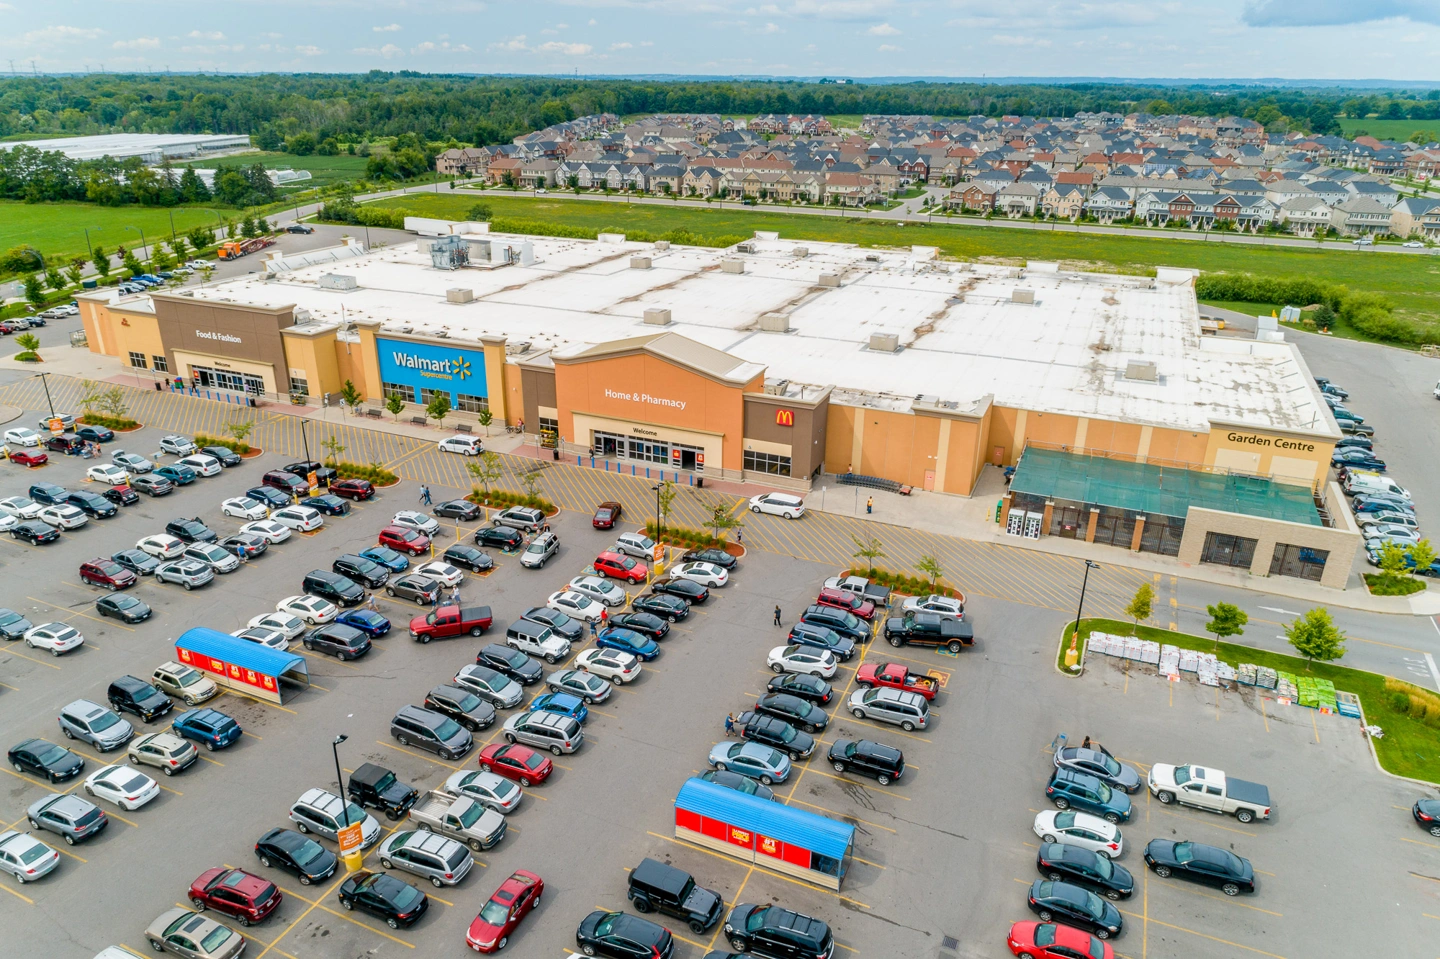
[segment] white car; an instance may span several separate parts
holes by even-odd
[[[158,796],[160,787],[156,781],[129,765],[110,765],[102,768],[91,774],[84,782],[85,792],[93,797],[103,799],[128,811],[132,811],[146,804]]]
[[[470,456],[475,456],[484,452],[482,443],[479,437],[463,435],[456,435],[439,440],[438,447],[440,451],[460,454]]]
[[[638,658],[632,654],[617,650],[592,648],[580,652],[575,659],[576,667],[606,679],[618,686],[632,681],[641,673],[643,668]]]
[[[54,622],[33,627],[24,634],[24,644],[32,648],[49,650],[55,657],[81,646],[84,642],[83,636],[72,627],[64,623]]]
[[[1119,858],[1123,851],[1123,835],[1117,826],[1101,818],[1071,810],[1046,810],[1037,814],[1034,820],[1033,831],[1043,842],[1051,842],[1086,849],[1111,859]]]
[[[0,511],[19,520],[37,518],[45,506],[23,496],[13,496],[0,499]]]
[[[677,565],[671,571],[671,577],[686,579],[708,587],[724,587],[728,581],[728,572],[717,565],[703,562],[691,562]]]
[[[133,474],[139,474],[151,472],[154,468],[154,464],[147,458],[121,450],[114,450],[111,454],[111,462],[127,470]]]
[[[164,560],[170,560],[178,558],[184,552],[186,545],[183,541],[171,535],[163,533],[145,537],[136,542],[136,547],[149,555]]]
[[[268,507],[263,503],[248,497],[236,497],[227,499],[222,502],[222,513],[227,516],[237,517],[248,520],[262,520],[267,518],[269,514]]]
[[[838,667],[836,657],[830,652],[807,646],[789,645],[772,648],[767,659],[767,663],[771,670],[777,673],[787,673],[806,674],[828,679],[833,677]]]
[[[248,627],[244,629],[233,631],[230,635],[280,651],[288,650],[290,644],[285,635],[277,630],[260,627]]]
[[[599,601],[607,606],[615,607],[623,605],[626,600],[626,593],[624,589],[601,577],[595,576],[578,576],[571,580],[566,588],[571,591],[577,592]]]
[[[541,627],[532,635],[528,632],[520,632],[506,637],[505,644],[513,649],[543,658],[548,663],[552,665],[569,654],[572,645],[567,640],[545,627]]]
[[[1404,242],[1403,247],[1408,248],[1419,249],[1424,248],[1425,244],[1423,242],[1416,240]]]
[[[933,612],[956,617],[963,617],[964,607],[963,601],[959,599],[935,594],[930,595],[909,597],[902,603],[902,610],[909,612]]]
[[[280,524],[291,529],[306,532],[317,530],[324,525],[324,518],[318,511],[310,507],[300,506],[291,506],[275,510],[271,515],[270,521]]]
[[[160,451],[178,456],[188,456],[197,452],[198,448],[191,440],[181,436],[172,434],[161,438],[159,445]]]
[[[604,605],[598,601],[574,591],[564,590],[553,594],[549,597],[546,604],[549,608],[588,623],[598,623],[606,617],[606,610]]]
[[[116,465],[103,464],[88,468],[86,475],[88,479],[114,486],[123,485],[129,482],[130,474],[126,470]]]
[[[461,584],[464,579],[464,573],[456,567],[447,563],[437,561],[425,564],[414,570],[416,574],[441,582],[444,586],[451,587]]]
[[[786,519],[798,519],[804,514],[805,508],[802,498],[790,494],[780,493],[766,493],[750,498],[749,507],[752,512],[779,515]]]
[[[410,510],[403,510],[396,513],[392,519],[392,525],[415,530],[431,537],[438,532],[440,528],[439,522],[429,515],[422,512]]]
[[[265,539],[271,546],[286,541],[291,535],[291,530],[286,526],[269,519],[246,523],[241,528],[241,532],[251,533]]]
[[[203,453],[197,453],[181,458],[178,463],[188,467],[204,478],[220,474],[223,468],[218,459]]]
[[[1420,530],[1416,527],[1396,522],[1389,522],[1369,523],[1361,521],[1360,525],[1362,534],[1366,539],[1390,536],[1417,540],[1421,537]]]
[[[66,505],[54,505],[43,508],[38,518],[51,525],[64,530],[76,529],[83,526],[88,522],[88,518],[84,512],[77,507]]]
[[[294,639],[306,630],[305,622],[293,615],[281,612],[271,612],[252,617],[248,623],[248,627],[269,629],[280,632],[288,640]]]
[[[278,612],[291,614],[312,625],[319,625],[332,622],[340,612],[335,605],[321,598],[309,595],[296,595],[280,600],[275,607]]]
[[[0,513],[0,532],[9,531],[19,525],[20,521],[16,516],[4,513]]]
[[[39,446],[40,436],[36,431],[23,427],[19,427],[8,430],[4,433],[4,441],[9,444],[27,447]]]

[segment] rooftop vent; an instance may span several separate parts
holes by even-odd
[[[804,258],[809,256],[809,249],[805,246],[798,246],[793,249],[791,255],[796,258]]]
[[[670,309],[664,308],[649,308],[644,311],[644,323],[648,325],[663,326],[669,325],[672,321],[672,314]]]
[[[1151,361],[1132,360],[1127,363],[1125,374],[1126,379],[1134,381],[1158,383],[1158,371],[1155,363]]]
[[[1019,288],[1012,289],[1012,303],[1035,304],[1035,292],[1033,289]]]
[[[647,256],[631,256],[629,263],[630,269],[649,270],[652,264],[651,258]]]
[[[446,298],[448,303],[457,304],[462,304],[474,301],[474,293],[473,289],[463,288],[451,288],[446,290]]]
[[[312,318],[310,312],[304,308],[296,308],[293,312],[292,316],[294,325],[300,325],[309,322]]]
[[[898,334],[890,333],[875,333],[870,335],[868,349],[879,352],[894,353],[898,352],[899,348]]]
[[[722,272],[726,274],[743,274],[745,271],[745,264],[743,260],[735,259],[724,259],[721,263]]]
[[[790,332],[789,315],[780,313],[765,313],[759,319],[759,329],[764,332],[779,333],[786,333]]]
[[[838,288],[841,284],[841,279],[839,274],[831,273],[823,273],[819,275],[819,286],[823,288]]]
[[[659,240],[654,242],[654,249],[658,252],[668,251],[670,248],[670,241],[666,240]]]
[[[764,394],[784,396],[790,382],[784,378],[779,380],[767,380],[764,385],[763,390]]]
[[[749,241],[745,241],[738,244],[736,248],[739,253],[753,254],[756,250],[755,244]]]
[[[317,279],[318,288],[339,291],[354,291],[358,289],[358,283],[355,277],[351,275],[331,274],[324,274]]]

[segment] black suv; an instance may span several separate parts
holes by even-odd
[[[550,629],[555,634],[574,644],[583,642],[584,625],[581,621],[549,607],[532,607],[520,615],[522,619],[542,624]]]
[[[493,669],[524,685],[530,685],[540,680],[542,676],[542,668],[523,652],[501,644],[490,644],[480,650],[476,656],[476,663]]]
[[[627,894],[637,912],[644,914],[654,910],[685,921],[696,935],[702,934],[718,920],[724,904],[722,897],[716,892],[697,885],[693,877],[684,871],[650,858],[645,858],[630,874]]]
[[[110,684],[107,695],[110,706],[117,712],[129,712],[138,716],[146,722],[151,722],[169,712],[173,707],[173,701],[151,683],[129,675],[125,675]]]
[[[799,730],[778,718],[761,715],[753,711],[743,711],[734,719],[735,733],[745,739],[768,745],[788,754],[793,762],[808,758],[814,750],[815,742],[812,736]]]
[[[690,603],[682,597],[652,593],[635,597],[630,604],[633,611],[649,613],[666,619],[671,623],[675,623],[686,618],[690,611]]]
[[[302,584],[303,591],[330,601],[344,607],[354,607],[365,600],[365,591],[358,583],[346,576],[336,572],[321,570],[313,570],[304,577]]]
[[[266,504],[269,508],[282,508],[293,504],[293,499],[278,490],[268,486],[258,486],[245,491],[245,496]]]
[[[31,486],[28,493],[29,498],[40,504],[49,505],[63,505],[68,503],[69,491],[63,487],[49,483],[38,483]]]
[[[461,568],[469,569],[474,572],[483,572],[493,568],[493,560],[483,551],[465,544],[457,543],[447,548],[441,557],[444,561]]]
[[[673,595],[685,599],[690,603],[696,605],[705,603],[709,596],[709,590],[701,584],[682,578],[673,578],[654,582],[651,587],[653,593]]]
[[[86,491],[71,491],[66,499],[68,503],[78,508],[89,516],[97,518],[105,518],[115,515],[120,508],[102,495]]]
[[[774,905],[742,904],[734,906],[725,920],[724,931],[732,949],[766,959],[832,959],[835,947],[833,937],[827,923]]]
[[[371,642],[363,632],[344,624],[330,623],[314,630],[301,641],[305,649],[331,653],[342,662],[362,656],[371,649]]]
[[[828,758],[836,771],[842,773],[852,770],[875,778],[881,786],[901,778],[905,767],[902,750],[867,740],[850,741],[841,739],[834,742],[829,749]]]
[[[191,519],[182,518],[172,520],[165,526],[165,532],[187,543],[213,542],[217,540],[217,534],[196,517]]]
[[[839,634],[828,626],[802,621],[795,624],[789,632],[788,639],[790,643],[829,651],[840,661],[847,662],[855,656],[856,646],[854,639]]]
[[[215,446],[201,447],[200,452],[216,459],[225,469],[241,465],[242,459],[237,453],[225,447]]]
[[[801,616],[802,622],[822,626],[858,643],[867,642],[871,636],[869,624],[850,613],[831,607],[816,605],[810,605]]]
[[[355,554],[343,554],[335,559],[332,564],[332,571],[372,589],[377,589],[385,586],[389,579],[389,569],[371,560]]]
[[[351,774],[348,784],[349,799],[363,807],[382,809],[391,821],[402,819],[419,798],[419,792],[414,787],[399,780],[392,771],[368,762],[359,767]]]
[[[327,487],[336,474],[335,470],[315,461],[301,461],[284,465],[283,470],[308,481],[308,477],[311,472],[315,472],[318,485]]]
[[[494,706],[471,691],[462,687],[451,685],[442,685],[434,688],[425,696],[424,706],[428,709],[445,715],[455,720],[467,729],[473,732],[486,728],[494,722],[497,714]]]
[[[524,536],[519,531],[507,526],[479,527],[474,533],[474,545],[495,547],[505,550],[516,550],[524,543]]]

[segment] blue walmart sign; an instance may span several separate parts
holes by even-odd
[[[417,389],[433,389],[478,396],[488,396],[483,350],[462,349],[434,344],[376,338],[381,382],[406,384]]]

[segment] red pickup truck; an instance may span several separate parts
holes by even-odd
[[[879,686],[889,687],[918,693],[927,700],[934,700],[940,685],[937,680],[928,676],[921,676],[910,672],[906,666],[894,663],[883,664],[865,663],[860,666],[856,679],[858,685],[864,688]]]
[[[873,619],[876,609],[874,603],[857,595],[834,588],[822,588],[816,601],[818,605],[840,609],[849,612],[862,619],[868,621]]]
[[[467,634],[478,637],[494,623],[491,608],[487,606],[463,607],[451,604],[439,606],[426,616],[413,618],[409,626],[409,632],[412,638],[423,644],[437,638],[445,638]]]

